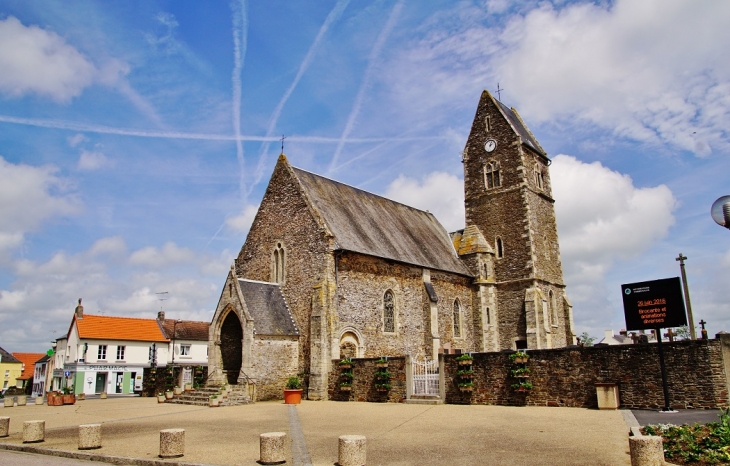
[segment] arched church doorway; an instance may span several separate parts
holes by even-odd
[[[235,312],[229,312],[223,322],[221,328],[220,339],[221,343],[220,347],[222,362],[222,368],[229,384],[233,385],[237,384],[237,380],[239,375],[242,363],[242,337],[243,339],[242,325]]]

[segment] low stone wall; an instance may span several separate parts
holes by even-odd
[[[527,366],[530,370],[529,380],[534,388],[528,393],[518,393],[510,386],[518,381],[510,376],[510,370],[513,366],[509,358],[510,352],[473,354],[474,392],[459,392],[457,372],[459,368],[454,355],[444,355],[444,383],[447,403],[466,404],[560,406],[597,408],[595,383],[617,383],[619,390],[621,407],[654,409],[661,408],[664,402],[657,344],[635,345],[576,347],[547,350],[530,350]],[[668,378],[671,407],[676,408],[716,408],[728,405],[728,384],[723,357],[723,343],[730,348],[730,343],[718,339],[667,343],[663,345]]]
[[[406,397],[406,382],[405,357],[388,358],[388,365],[387,370],[391,375],[390,383],[391,387],[389,391],[385,392],[377,391],[375,387],[375,373],[379,370],[374,363],[380,358],[362,358],[354,359],[352,369],[353,377],[352,388],[349,392],[341,390],[339,385],[342,380],[341,375],[343,371],[338,364],[340,360],[333,360],[328,380],[328,399],[338,401],[398,402],[403,401]]]

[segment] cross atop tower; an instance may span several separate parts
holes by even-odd
[[[286,138],[283,134],[281,138],[280,137],[281,143],[281,152],[283,155],[284,151],[284,141]]]

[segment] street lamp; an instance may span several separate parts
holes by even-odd
[[[721,197],[714,202],[711,208],[711,215],[714,221],[721,226],[730,229],[730,195],[726,195]]]

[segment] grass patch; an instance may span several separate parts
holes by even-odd
[[[726,408],[719,416],[721,421],[705,424],[700,424],[676,426],[670,424],[648,425],[641,430],[644,435],[654,435],[663,437],[664,451],[665,460],[675,464],[699,466],[708,465],[730,464],[730,408]]]

